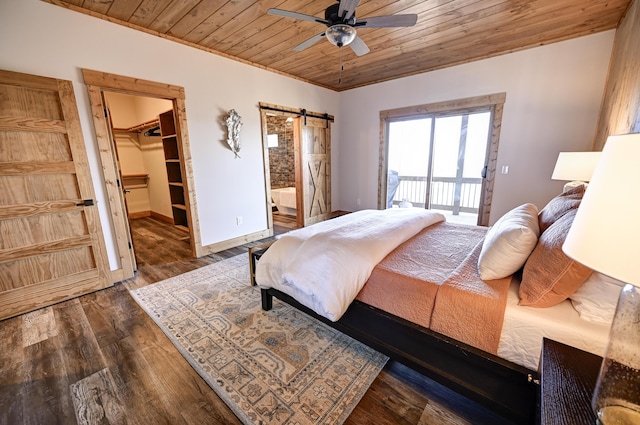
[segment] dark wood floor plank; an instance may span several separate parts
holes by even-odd
[[[363,398],[346,422],[347,425],[354,425],[364,423],[370,423],[406,425],[416,424],[421,416],[426,400],[424,396],[403,385],[402,381],[395,378],[389,371],[395,362],[389,361],[383,370],[374,381]]]
[[[70,384],[64,358],[65,354],[59,348],[54,338],[50,338],[24,348],[24,365],[23,412],[23,423],[27,425],[54,424],[76,424],[76,419],[72,401],[69,390]]]
[[[457,394],[448,388],[397,362],[388,363],[386,371],[392,379],[406,391],[414,392],[425,398],[425,403],[431,403],[429,409],[432,413],[436,411],[455,412],[451,415],[444,415],[440,417],[444,424],[451,417],[456,418],[462,425],[466,422],[476,425],[513,425],[512,421],[508,420],[473,401]]]
[[[113,344],[102,348],[107,365],[112,376],[117,396],[122,402],[125,410],[128,414],[128,419],[137,424],[175,424],[180,422],[174,411],[166,406],[159,392],[164,391],[159,386],[155,374],[136,344],[132,342],[131,338],[127,337]]]
[[[22,319],[17,318],[0,322],[0,339],[2,346],[0,350],[0,424],[19,424],[23,423],[23,405],[24,395],[23,390],[25,382],[22,329]]]
[[[214,424],[227,424],[232,425],[242,423],[236,418],[230,419],[228,408],[219,406],[217,402],[215,407],[206,401],[200,401],[192,405],[185,406],[185,408],[181,413],[186,424],[191,425]]]
[[[68,379],[73,383],[94,374],[106,366],[102,352],[97,342],[91,325],[88,321],[78,298],[76,302],[59,304],[54,307],[55,316],[59,331],[56,337],[57,347],[64,355],[64,360]]]
[[[113,380],[108,369],[103,369],[75,383],[71,386],[71,390],[77,419],[79,425],[94,425],[99,424],[110,425],[123,424],[127,423],[125,409],[122,402],[118,397]]]
[[[130,326],[130,322],[137,322],[147,315],[139,308],[137,304],[131,297],[127,289],[124,285],[118,284],[107,290],[98,291],[83,297],[80,300],[82,307],[89,322],[98,345],[102,347],[113,344],[129,335]]]
[[[188,416],[207,417],[206,424],[241,424],[235,416],[208,386],[182,356],[177,352],[172,344],[168,339],[158,339],[158,343],[145,348],[142,352],[149,365],[154,368],[158,383],[163,389],[161,396],[167,403],[171,403],[177,406],[191,406],[202,410],[198,412],[190,412]],[[184,417],[185,411],[179,410],[179,414]],[[215,412],[215,416],[210,415]]]
[[[104,369],[105,365],[101,350],[97,343],[91,327],[87,320],[79,300],[79,299],[55,305],[53,309],[57,330],[57,334],[47,340],[55,344],[55,349],[64,364],[63,368],[51,370],[55,375],[59,370],[64,376],[64,380],[60,384],[60,389],[65,393],[60,395],[59,408],[75,418],[76,408],[71,391],[74,384]],[[61,387],[65,381],[66,387]]]
[[[47,307],[23,315],[22,330],[23,346],[28,346],[57,335],[58,330],[54,316],[53,307]]]

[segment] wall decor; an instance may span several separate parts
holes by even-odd
[[[240,115],[232,108],[222,122],[227,126],[227,143],[229,147],[230,147],[236,158],[240,158],[239,153],[241,146],[239,136],[240,131],[243,125]]]

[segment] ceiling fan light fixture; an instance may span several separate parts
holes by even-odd
[[[355,39],[356,35],[356,29],[348,25],[344,24],[337,24],[328,28],[325,33],[327,38],[330,43],[339,47],[347,46]]]

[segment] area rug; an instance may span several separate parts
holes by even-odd
[[[275,299],[272,311],[262,311],[259,287],[249,287],[248,255],[240,255],[130,292],[133,297],[161,328],[185,358],[244,424],[341,424],[350,414],[386,362],[387,357],[299,311]]]

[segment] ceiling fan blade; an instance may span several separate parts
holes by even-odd
[[[266,12],[271,15],[290,18],[321,23],[327,25],[328,23],[326,20],[310,15],[294,12],[275,8],[271,8]]]
[[[402,15],[392,15],[375,17],[363,18],[354,25],[357,27],[378,28],[393,27],[409,27],[415,25],[417,21],[417,14],[406,14]]]
[[[345,21],[352,17],[355,12],[355,10],[361,0],[339,0],[339,6],[338,13],[339,17],[344,17]],[[346,16],[345,14],[346,11]]]
[[[325,32],[324,31],[310,38],[296,46],[291,50],[295,51],[301,51],[315,44],[319,41],[325,36]]]
[[[349,46],[354,52],[357,56],[362,56],[368,53],[369,53],[370,49],[368,47],[360,37],[356,35],[355,39],[349,44]]]

